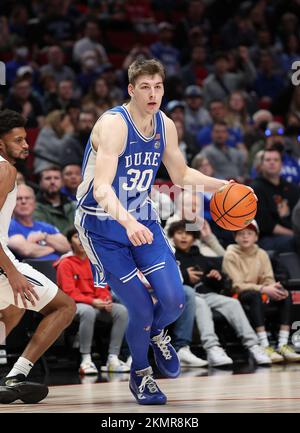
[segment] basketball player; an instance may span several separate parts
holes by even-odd
[[[165,73],[162,64],[156,60],[138,60],[130,65],[128,72],[130,102],[107,111],[95,124],[86,148],[83,165],[83,181],[79,187],[77,195],[78,203],[75,220],[81,241],[92,263],[95,281],[99,286],[107,282],[128,309],[129,321],[126,335],[132,358],[129,388],[139,404],[165,404],[167,399],[154,380],[147,356],[149,344],[153,347],[156,364],[163,375],[169,377],[177,377],[180,372],[180,365],[175,351],[170,342],[170,338],[163,329],[179,317],[184,307],[184,291],[175,258],[161,227],[148,195],[162,160],[165,165],[173,182],[182,187],[193,185],[204,185],[207,191],[214,192],[229,182],[205,176],[201,173],[186,166],[184,159],[178,147],[177,133],[174,123],[159,110],[164,92],[164,83]],[[145,275],[154,291],[157,302],[154,306],[150,294],[137,276],[139,270]]]
[[[48,393],[47,385],[30,382],[26,379],[33,365],[59,336],[65,327],[69,325],[73,318],[76,310],[74,301],[59,290],[56,285],[30,266],[17,260],[7,247],[8,230],[12,213],[16,203],[16,176],[17,172],[14,165],[18,160],[24,160],[28,155],[28,145],[26,141],[25,120],[19,113],[11,110],[0,111],[0,248],[0,323],[1,339],[0,344],[3,344],[3,340],[19,322],[26,309],[40,312],[44,316],[24,351],[7,376],[0,381],[0,403],[10,403],[18,399],[26,403],[36,403],[45,398]]]

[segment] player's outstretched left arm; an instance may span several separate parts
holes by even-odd
[[[176,128],[174,122],[166,116],[164,115],[166,130],[166,146],[163,158],[163,162],[166,167],[171,179],[174,184],[183,188],[190,186],[203,185],[205,191],[210,192],[214,192],[218,190],[223,186],[229,183],[227,180],[222,180],[207,176],[200,172],[187,166],[187,165],[181,152],[178,145],[178,138]]]

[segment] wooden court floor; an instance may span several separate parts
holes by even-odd
[[[78,385],[69,385],[51,386],[48,397],[44,401],[34,405],[26,405],[18,402],[8,405],[0,406],[0,413],[55,413],[157,413],[227,413],[283,413],[300,412],[300,374],[299,365],[286,370],[279,366],[274,366],[270,369],[264,369],[253,374],[220,374],[208,376],[194,376],[198,373],[194,371],[190,375],[184,375],[174,380],[166,379],[158,380],[159,385],[168,397],[168,404],[164,406],[150,406],[144,407],[136,404],[128,388],[128,382],[87,383]]]

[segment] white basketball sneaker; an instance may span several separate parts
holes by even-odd
[[[215,346],[207,350],[207,358],[209,366],[214,367],[228,366],[233,364],[233,360],[228,356],[222,347],[219,346]]]
[[[192,353],[189,346],[184,346],[186,347],[181,347],[177,353],[181,366],[190,367],[202,367],[207,366],[208,362],[198,357]]]
[[[107,361],[106,366],[101,367],[101,371],[105,371],[113,373],[123,373],[128,372],[130,371],[130,367],[124,362],[119,359],[117,355],[109,355]]]

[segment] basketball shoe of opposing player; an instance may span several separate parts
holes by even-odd
[[[180,372],[180,362],[176,351],[170,343],[172,337],[168,336],[166,331],[165,335],[163,329],[160,334],[151,338],[150,343],[152,347],[154,352],[154,356],[156,364],[161,373],[166,377],[171,378],[175,378],[179,376]]]
[[[141,370],[131,370],[130,376],[129,387],[138,404],[143,405],[161,405],[166,404],[167,400],[166,395],[162,393],[155,381],[153,377],[153,371],[151,367]]]
[[[4,377],[0,382],[0,403],[8,404],[13,402],[19,399],[25,403],[32,404],[37,403],[45,398],[48,394],[48,388],[46,385],[27,381],[25,375],[21,374],[17,374],[19,375],[8,377]]]

